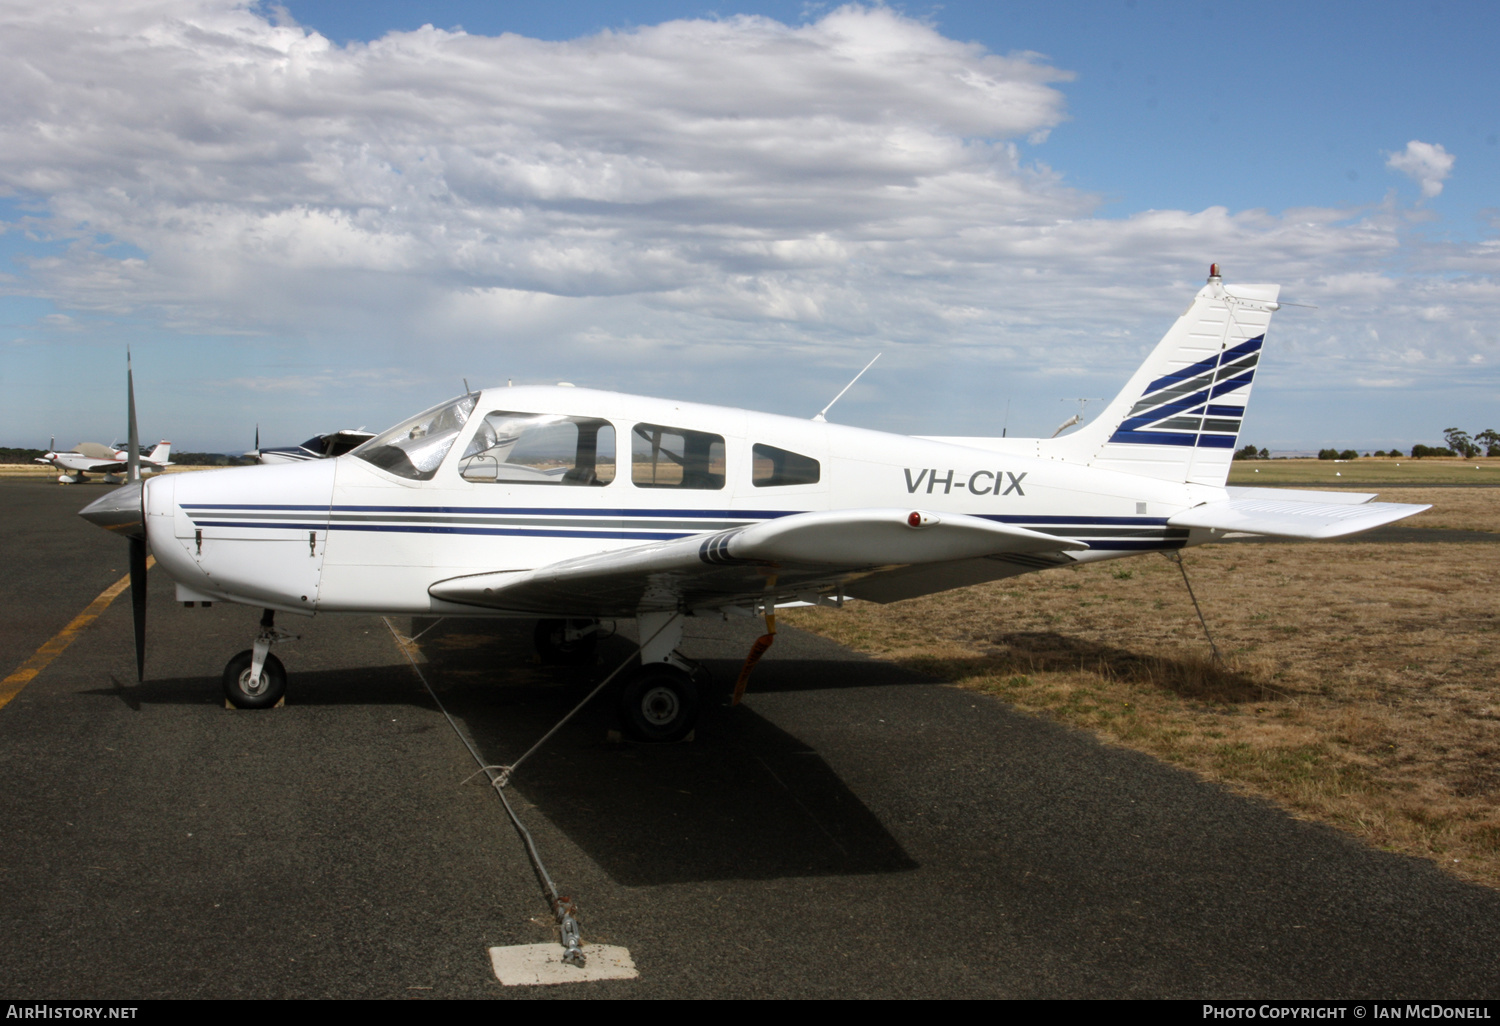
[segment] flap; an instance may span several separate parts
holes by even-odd
[[[1204,528],[1309,540],[1336,538],[1373,529],[1429,509],[1429,505],[1382,503],[1349,504],[1260,498],[1235,498],[1227,501],[1204,504],[1175,515],[1167,521],[1175,527]]]

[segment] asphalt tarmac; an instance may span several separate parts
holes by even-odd
[[[224,662],[253,639],[257,609],[181,609],[164,575],[152,570],[147,682],[135,684],[128,591],[0,712],[0,989],[5,999],[244,997],[884,997],[1493,998],[1500,995],[1500,893],[1450,879],[1427,862],[1384,853],[1141,756],[789,630],[779,635],[739,710],[709,709],[691,743],[657,747],[609,743],[610,706],[591,706],[516,776],[518,804],[559,887],[576,900],[586,941],[628,946],[639,980],[505,988],[490,973],[488,946],[547,942],[552,922],[519,842],[471,760],[379,617],[281,619],[304,637],[278,648],[292,678],[285,708],[260,712],[227,712],[217,685]],[[399,631],[421,631],[422,672],[489,762],[509,762],[570,706],[590,679],[629,654],[623,637],[602,644],[603,669],[559,670],[535,663],[525,622],[396,620]],[[9,674],[125,572],[125,545],[72,515],[102,489],[0,481],[4,560],[0,674]],[[727,685],[760,627],[752,622],[692,621],[683,649]]]

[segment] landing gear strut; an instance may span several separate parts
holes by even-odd
[[[262,709],[276,706],[285,696],[287,677],[283,664],[270,650],[271,644],[296,637],[274,626],[274,610],[266,609],[261,619],[260,631],[251,650],[242,651],[229,660],[221,680],[226,700],[237,709]]]
[[[638,626],[642,644],[639,667],[627,679],[618,696],[618,710],[623,729],[632,739],[644,742],[666,743],[684,740],[695,727],[701,704],[694,666],[675,651],[683,633],[684,617],[674,612],[638,613]]]

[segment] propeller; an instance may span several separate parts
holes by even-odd
[[[127,346],[128,459],[127,481],[135,483],[140,494],[141,532],[130,537],[129,563],[135,648],[139,683],[144,681],[144,669],[147,586],[146,581],[148,553],[145,532],[144,488],[141,482],[139,437],[133,387],[133,371],[131,367],[130,352]]]
[[[147,591],[147,540],[145,526],[145,482],[141,481],[137,422],[133,389],[133,374],[127,349],[128,445],[128,482],[103,496],[80,511],[80,516],[105,529],[126,535],[129,541],[129,569],[138,681],[144,681],[145,635]]]

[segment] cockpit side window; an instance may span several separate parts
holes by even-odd
[[[817,460],[794,452],[763,444],[755,444],[752,448],[752,484],[757,487],[769,487],[814,484],[820,481],[820,465]]]
[[[484,417],[461,457],[458,469],[465,480],[486,483],[588,486],[603,486],[615,480],[615,433],[612,424],[602,419],[504,411],[493,411]]]
[[[478,396],[470,394],[428,410],[376,436],[354,450],[351,454],[395,475],[411,480],[426,481],[433,477],[473,410]]]
[[[725,481],[725,449],[723,436],[710,433],[651,424],[636,424],[632,434],[632,481],[637,487],[712,490],[722,489]]]

